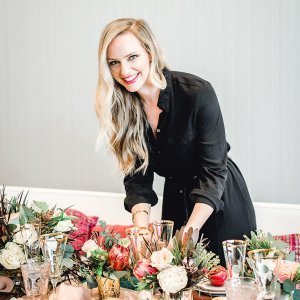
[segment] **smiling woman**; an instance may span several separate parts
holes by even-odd
[[[148,24],[144,20],[126,19],[118,19],[108,24],[103,31],[99,47],[99,78],[97,90],[96,109],[102,132],[100,138],[107,137],[109,145],[119,162],[120,168],[125,174],[124,182],[126,191],[125,208],[132,213],[132,220],[135,226],[148,226],[151,206],[157,205],[158,199],[152,187],[154,172],[166,178],[163,201],[162,218],[166,220],[174,220],[174,229],[179,229],[182,225],[186,225],[185,230],[190,228],[199,229],[209,241],[210,250],[218,254],[224,264],[223,252],[221,242],[227,239],[240,239],[251,231],[256,229],[255,212],[245,182],[237,166],[227,156],[230,147],[226,140],[222,116],[216,95],[210,83],[194,75],[167,70],[157,43]]]
[[[149,70],[149,63],[151,59],[150,55],[146,51],[141,45],[137,38],[130,32],[128,32],[123,34],[116,37],[111,43],[108,48],[107,57],[108,64],[110,67],[113,77],[130,92],[135,92],[141,89],[145,85],[149,84],[148,80]]]

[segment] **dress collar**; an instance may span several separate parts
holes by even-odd
[[[169,104],[171,88],[171,83],[172,85],[171,78],[171,72],[166,68],[163,69],[163,74],[166,80],[167,84],[166,88],[160,91],[159,97],[158,101],[157,106],[164,111],[167,112],[169,111]]]

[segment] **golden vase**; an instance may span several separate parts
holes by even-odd
[[[101,300],[109,298],[119,298],[120,296],[120,283],[119,279],[112,279],[104,277],[98,277],[97,279],[98,285],[99,299]]]

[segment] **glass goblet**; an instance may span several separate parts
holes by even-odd
[[[158,221],[154,221],[152,225],[153,229],[154,237],[157,243],[158,249],[159,250],[164,247],[166,248],[168,245],[172,237],[174,224],[174,221],[168,220],[160,220]]]
[[[45,261],[50,261],[50,280],[52,284],[53,288],[54,297],[56,297],[56,287],[61,275],[61,265],[68,237],[65,233],[58,232],[56,233],[44,234],[40,236],[40,243],[43,254]]]
[[[21,237],[23,246],[24,248],[25,257],[27,262],[32,261],[36,261],[40,260],[40,248],[39,239],[41,232],[41,225],[40,221],[35,223],[28,223],[20,226],[20,230],[16,233],[16,237]]]
[[[278,272],[282,258],[282,253],[277,250],[271,249],[260,249],[256,250],[248,251],[248,254],[250,265],[254,272],[254,274],[259,284],[260,290],[260,295],[262,300],[271,300],[275,299]]]
[[[136,263],[139,259],[150,258],[151,254],[151,247],[152,232],[146,227],[132,227],[126,229],[126,234],[130,241],[132,254],[133,254],[133,259]]]

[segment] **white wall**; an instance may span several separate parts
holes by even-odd
[[[77,209],[90,216],[98,216],[100,220],[104,220],[109,224],[115,224],[128,225],[132,224],[131,218],[131,214],[125,211],[123,204],[124,194],[118,193],[108,193],[73,190],[46,189],[36,188],[31,188],[28,197],[29,202],[35,200],[48,202],[49,207],[55,206],[62,209],[72,206],[73,209]],[[265,232],[269,232],[273,235],[281,235],[295,233],[300,233],[300,205],[277,203],[254,202],[254,206],[257,219],[257,227]],[[160,197],[157,205],[151,209],[150,221],[161,220],[162,198]],[[22,190],[27,191],[29,187],[6,187],[7,197],[18,195]]]
[[[188,0],[153,0],[149,1],[129,0],[40,0],[0,0],[0,182],[8,185],[117,192],[123,192],[122,177],[115,169],[115,163],[112,156],[94,152],[94,143],[97,133],[97,123],[93,108],[93,99],[97,76],[97,51],[99,35],[104,25],[112,19],[129,16],[146,19],[151,25],[166,55],[169,66],[173,69],[195,73],[211,82],[215,88],[223,111],[228,140],[232,146],[230,154],[244,172],[253,200],[260,202],[300,203],[300,188],[298,177],[300,158],[297,151],[300,145],[300,91],[300,0]],[[156,180],[155,188],[161,195],[163,181]]]

